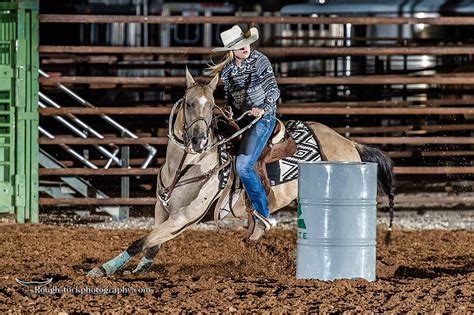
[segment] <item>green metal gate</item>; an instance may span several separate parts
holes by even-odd
[[[0,213],[15,213],[18,223],[30,222],[34,223],[38,222],[38,114],[37,110],[38,98],[38,1],[20,1],[14,2],[0,2]]]

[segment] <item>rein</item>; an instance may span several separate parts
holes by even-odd
[[[258,117],[254,118],[249,124],[239,130],[229,137],[215,143],[208,148],[206,148],[206,150],[210,150],[218,146],[228,142],[233,139],[239,136],[252,127],[257,121],[261,119],[262,115]],[[235,122],[239,121],[244,118],[247,114],[251,112],[249,109],[248,111],[244,112],[240,117],[234,120],[233,119],[228,117],[224,114],[223,116],[229,121],[233,121]],[[218,108],[222,111],[223,110],[218,107],[216,108]]]
[[[230,159],[221,165],[217,165],[207,172],[197,176],[183,180],[181,179],[185,172],[183,172],[183,168],[186,157],[190,154],[199,154],[188,147],[187,132],[192,125],[200,121],[204,121],[207,128],[206,134],[209,138],[213,117],[210,124],[204,117],[198,117],[192,121],[188,126],[186,123],[186,119],[184,114],[183,138],[183,142],[180,142],[175,138],[173,130],[174,122],[173,124],[174,115],[178,107],[182,107],[185,102],[186,97],[183,97],[174,104],[171,110],[169,118],[168,137],[176,146],[183,150],[183,155],[177,168],[172,181],[168,187],[163,187],[164,185],[161,176],[162,169],[160,169],[159,178],[159,187],[158,197],[164,209],[169,213],[168,205],[172,194],[175,188],[196,182],[203,181],[205,183],[210,179],[212,175],[226,168],[231,163],[231,159]],[[232,135],[213,144],[206,146],[202,153],[208,152],[217,147],[224,144],[233,139],[239,136],[254,125],[261,117],[257,117],[249,123],[249,124]],[[218,109],[226,120],[237,122],[247,115],[251,111],[247,111],[235,120],[226,115],[220,107],[213,105],[212,112],[214,108]]]
[[[205,121],[207,129],[207,135],[209,135],[211,127],[203,117],[199,117],[192,121],[190,125],[186,129],[186,121],[183,129],[184,135],[183,144],[175,138],[173,130],[173,121],[176,110],[178,106],[181,107],[184,102],[185,98],[183,97],[176,102],[171,109],[169,118],[168,135],[169,140],[186,152],[193,154],[197,154],[194,150],[190,149],[188,145],[189,141],[186,137],[187,129],[196,122],[201,120]],[[218,146],[226,143],[235,138],[239,136],[252,127],[262,116],[254,118],[247,126],[242,128],[227,138],[225,138],[213,144],[207,146],[202,150],[208,152]],[[222,113],[224,118],[228,121],[232,121],[237,122],[244,118],[251,110],[245,112],[239,117],[237,119],[233,119],[227,116],[222,109],[218,106],[214,105],[212,109],[216,108]]]

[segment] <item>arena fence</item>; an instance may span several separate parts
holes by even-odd
[[[284,119],[295,117],[310,120],[325,120],[340,133],[360,143],[378,145],[397,162],[395,171],[402,179],[417,182],[422,174],[428,178],[441,176],[450,182],[471,180],[474,169],[472,161],[474,99],[469,95],[474,79],[469,67],[449,72],[436,71],[439,58],[454,58],[458,65],[469,64],[474,48],[469,41],[439,45],[432,41],[397,38],[374,38],[367,35],[350,35],[345,31],[337,33],[317,33],[285,32],[271,35],[272,40],[258,48],[275,61],[277,78],[283,93],[278,114]],[[91,146],[112,145],[126,150],[115,156],[132,152],[124,165],[108,164],[99,156],[91,156],[86,159],[98,167],[92,168],[58,154],[62,167],[40,169],[39,174],[44,181],[71,176],[91,177],[114,176],[121,180],[121,195],[105,198],[64,196],[50,193],[53,198],[40,197],[40,205],[151,205],[155,203],[153,185],[158,168],[164,157],[166,119],[172,104],[183,90],[184,84],[183,68],[185,64],[201,69],[209,58],[210,47],[168,47],[161,45],[150,47],[136,47],[93,45],[40,45],[41,64],[50,75],[39,79],[44,94],[56,96],[58,87],[65,86],[91,96],[81,107],[71,103],[55,108],[48,106],[39,109],[42,121],[58,117],[91,119],[110,115],[121,121],[127,120],[137,137],[104,131],[103,137],[80,137],[68,135],[60,130],[52,137],[43,136],[38,139],[42,150],[64,145],[89,152]],[[86,24],[90,25],[139,23],[149,25],[226,25],[231,24],[258,25],[263,29],[267,26],[280,26],[291,30],[291,25],[327,27],[340,25],[344,31],[347,27],[389,25],[409,26],[424,25],[454,27],[468,27],[474,23],[474,17],[441,17],[433,18],[385,17],[220,16],[122,16],[100,15],[58,15],[42,14],[39,18],[42,25]],[[140,100],[132,105],[104,106],[105,102],[92,102],[93,96],[112,91],[116,93],[126,90],[139,94],[156,89],[161,96],[148,103]],[[309,64],[317,62],[326,63],[335,72],[304,74],[293,69],[301,63]],[[139,167],[145,158],[142,152],[137,153],[134,148],[146,145],[156,147],[158,154],[149,167]],[[437,62],[422,69],[406,70],[411,58],[428,56]],[[338,100],[353,92],[362,94],[372,90],[387,96],[377,100],[356,99]],[[355,60],[350,58],[362,58],[362,65],[369,65],[376,70],[357,73],[346,66]],[[439,202],[469,204],[474,202],[472,197],[461,194],[450,196]],[[149,190],[145,193],[137,193],[130,199],[130,179],[138,176],[143,180],[135,183]],[[136,123],[145,119],[157,119],[155,128],[143,131]],[[422,204],[431,201],[429,197],[419,196],[415,199],[401,196],[396,200]],[[334,94],[335,98],[325,101],[310,99],[316,89],[320,93]],[[376,71],[381,63],[383,69],[394,67],[393,71],[381,74]],[[432,90],[438,91],[442,97],[432,97]],[[378,43],[390,41],[389,48]],[[395,69],[398,63],[402,63],[401,72]],[[105,69],[96,72],[94,68]],[[113,75],[103,75],[109,71]],[[140,75],[130,75],[134,71]]]

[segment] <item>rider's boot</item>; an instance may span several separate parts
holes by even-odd
[[[249,217],[249,228],[247,235],[248,240],[253,241],[257,241],[271,228],[276,226],[276,219],[271,217],[265,217],[259,213],[254,209],[252,213]],[[251,217],[253,222],[250,222]]]

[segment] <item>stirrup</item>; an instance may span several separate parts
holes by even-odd
[[[265,226],[265,231],[267,231],[272,227],[276,226],[276,220],[271,218],[267,218],[265,217],[257,211],[253,209],[252,214],[260,220],[262,221],[262,222]]]

